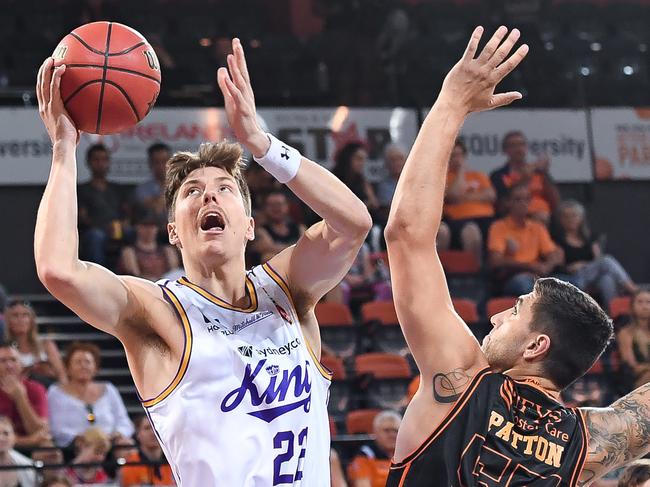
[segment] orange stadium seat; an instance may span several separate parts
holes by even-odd
[[[346,372],[343,361],[339,358],[335,356],[329,355],[321,355],[321,363],[330,370],[333,374],[332,380],[335,381],[342,380],[346,380]]]
[[[352,314],[347,306],[343,304],[326,302],[324,303],[318,303],[315,308],[315,314],[320,326],[320,330],[323,343],[333,350],[337,355],[344,356],[352,356],[356,349],[357,341],[357,330],[353,320]]]
[[[488,320],[493,316],[514,306],[515,302],[516,304],[517,297],[498,297],[489,299],[486,305],[486,312]]]
[[[452,298],[453,305],[456,311],[463,320],[466,323],[470,325],[478,323],[479,317],[477,309],[476,304],[473,300],[461,298]]]
[[[447,250],[445,251],[439,251],[439,257],[445,271],[452,274],[475,274],[480,272],[480,264],[475,255],[470,252],[459,250]]]
[[[330,326],[353,325],[353,317],[348,307],[344,304],[328,302],[321,302],[316,305],[315,310],[316,317],[321,327]]]
[[[355,356],[355,371],[358,376],[368,374],[379,379],[385,379],[404,378],[409,379],[412,375],[407,359],[399,355],[388,353],[367,353]]]
[[[360,355],[355,358],[355,370],[358,377],[361,389],[365,391],[367,402],[370,407],[400,410],[405,403],[409,384],[411,379],[411,371],[407,359],[399,355],[387,353],[369,353]]]
[[[378,351],[403,355],[409,350],[399,324],[393,301],[376,301],[363,304],[361,311],[362,321],[368,328],[367,330],[372,339],[373,345],[373,349]]]
[[[371,434],[373,429],[373,420],[380,411],[379,409],[360,409],[358,410],[350,411],[347,415],[345,420],[347,433],[350,434]]]
[[[343,361],[337,357],[329,355],[323,355],[320,362],[333,373],[332,380],[329,391],[328,409],[329,415],[337,420],[342,419],[347,411],[349,410],[352,398],[352,386],[351,382],[347,380],[347,375]]]
[[[612,318],[615,319],[621,316],[628,315],[630,314],[632,299],[628,295],[623,297],[617,297],[612,299],[609,303],[609,313]]]

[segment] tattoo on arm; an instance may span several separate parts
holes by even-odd
[[[596,478],[639,457],[644,455],[650,451],[650,383],[639,388],[617,401],[610,408],[584,410],[587,429],[589,436],[589,441],[587,457],[579,485],[587,485]]]
[[[433,376],[433,392],[435,401],[439,403],[447,404],[456,402],[467,386],[473,377],[467,373],[466,369],[458,368],[446,373],[438,373]]]

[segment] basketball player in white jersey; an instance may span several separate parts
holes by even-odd
[[[50,58],[40,68],[37,85],[40,114],[54,145],[52,167],[39,212],[35,232],[35,253],[38,276],[50,292],[87,322],[122,341],[133,378],[179,486],[329,486],[329,433],[326,406],[330,374],[319,364],[320,338],[313,310],[316,302],[346,274],[372,224],[364,204],[331,173],[303,157],[294,149],[263,132],[257,124],[254,99],[241,44],[235,38],[227,67],[218,70],[218,83],[224,95],[226,115],[237,138],[265,168],[324,219],[308,230],[298,243],[272,258],[267,264],[246,272],[244,261],[245,244],[255,237],[248,190],[240,171],[241,147],[223,142],[202,145],[198,153],[176,153],[168,163],[166,194],[170,218],[168,228],[170,242],[181,250],[186,276],[178,281],[155,283],[128,276],[119,276],[95,264],[78,260],[78,249],[75,151],[79,133],[63,107],[58,88],[65,67],[52,71]]]

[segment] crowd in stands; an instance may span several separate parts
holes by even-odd
[[[268,0],[195,0],[191,2],[170,2],[166,0],[141,0],[131,6],[115,0],[59,0],[51,3],[37,0],[6,0],[6,14],[2,19],[0,51],[0,95],[6,87],[6,98],[0,96],[0,102],[24,105],[23,90],[33,87],[34,71],[64,35],[84,23],[101,20],[122,22],[142,32],[155,49],[163,71],[161,100],[166,103],[214,106],[221,100],[213,78],[214,67],[224,65],[231,36],[239,36],[249,52],[249,65],[260,105],[273,106],[295,105],[310,106],[352,105],[357,106],[429,106],[442,79],[462,51],[474,25],[482,24],[489,30],[501,24],[519,27],[532,50],[528,60],[509,82],[507,89],[517,89],[526,95],[520,103],[532,106],[580,106],[584,104],[646,106],[648,102],[647,18],[649,10],[644,0],[504,0],[499,2],[474,0],[354,0],[301,0],[298,4]]]
[[[436,241],[457,310],[480,340],[489,327],[488,316],[509,307],[517,296],[531,291],[536,276],[557,276],[592,294],[616,319],[617,338],[590,372],[566,391],[564,399],[570,405],[601,406],[650,379],[650,289],[637,285],[613,255],[606,254],[604,240],[590,231],[585,207],[575,200],[562,201],[550,174],[550,159],[529,161],[526,138],[521,132],[510,132],[502,140],[507,163],[489,175],[473,169],[460,139],[451,154],[441,229]],[[70,344],[62,355],[54,342],[39,334],[36,313],[27,301],[5,301],[2,319],[4,340],[0,345],[0,465],[57,465],[46,469],[0,470],[1,485],[37,486],[37,475],[50,486],[114,483],[121,485],[173,485],[171,473],[146,415],[131,419],[115,385],[96,379],[101,365],[99,348],[90,342]],[[343,433],[369,435],[356,453],[335,443],[332,452],[332,485],[383,486],[402,413],[418,386],[419,378],[399,328],[392,300],[389,265],[381,236],[398,179],[406,159],[405,150],[391,144],[384,149],[386,178],[374,186],[366,177],[367,145],[354,141],[342,147],[335,156],[334,172],[366,203],[377,224],[347,275],[315,310],[323,331],[323,363],[335,372],[329,404],[333,437]],[[88,148],[86,159],[91,175],[89,181],[79,185],[79,224],[82,256],[118,271],[152,280],[182,276],[179,253],[168,244],[164,198],[164,163],[172,151],[162,143],[151,146],[147,154],[152,178],[132,189],[109,181],[111,152],[99,143]],[[264,262],[300,238],[315,216],[256,164],[246,170],[257,228],[256,237],[246,251],[249,266]],[[116,466],[118,457],[135,465]]]

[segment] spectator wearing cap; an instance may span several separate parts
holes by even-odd
[[[16,437],[16,445],[20,448],[30,448],[38,446],[47,446],[51,439],[49,432],[47,420],[48,414],[48,403],[45,389],[40,383],[24,377],[19,354],[11,343],[5,341],[0,343],[0,415],[7,417],[11,420]]]
[[[527,186],[531,194],[531,199],[529,207],[529,216],[546,224],[550,221],[550,217],[559,203],[560,199],[559,191],[549,173],[550,161],[547,157],[542,157],[533,162],[528,162],[528,143],[524,134],[520,131],[512,131],[505,134],[502,140],[502,149],[508,158],[504,166],[492,172],[490,178],[497,193],[497,209],[501,215],[506,212],[506,207],[509,190],[513,185],[523,184]]]
[[[391,460],[394,454],[397,434],[402,418],[397,412],[386,410],[379,413],[373,420],[373,429],[374,441],[361,447],[348,469],[348,475],[352,487],[384,487],[388,477]]]
[[[159,229],[157,216],[151,208],[138,208],[134,217],[135,235],[135,242],[131,245],[126,246],[122,249],[120,259],[120,268],[125,274],[136,276],[155,281],[171,270],[179,267],[179,258],[176,250],[170,244],[160,244],[158,239]]]
[[[6,339],[14,345],[18,351],[24,374],[29,377],[42,383],[47,386],[56,381],[66,382],[67,378],[58,348],[53,341],[44,339],[39,336],[35,311],[29,303],[24,301],[13,301],[8,304],[5,312],[6,328]]]
[[[123,437],[131,438],[134,430],[121,397],[115,386],[108,382],[94,381],[100,365],[100,350],[95,344],[75,342],[68,347],[64,358],[68,379],[67,384],[53,384],[48,391],[48,398],[50,405],[50,425],[55,444],[62,447],[70,446],[75,438],[91,427],[98,427],[114,440]]]

